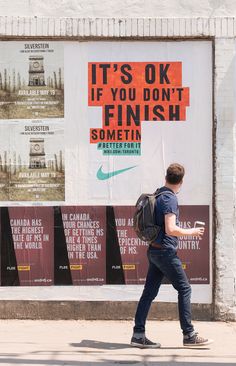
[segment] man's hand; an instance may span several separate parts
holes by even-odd
[[[204,234],[205,228],[203,227],[200,227],[192,229],[194,230],[194,234],[192,235],[201,236]]]

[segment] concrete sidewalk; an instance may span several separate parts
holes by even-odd
[[[214,366],[236,365],[236,323],[206,322],[194,322],[195,328],[202,336],[214,339],[214,343],[206,348],[183,348],[182,339],[178,321],[148,321],[147,326],[147,335],[151,340],[161,342],[162,349],[137,349],[129,346],[133,323],[129,321],[69,321],[11,320],[0,320],[0,365],[30,365],[34,366],[51,365],[91,366],[104,365],[160,365],[167,366],[176,364],[187,366],[216,365]]]

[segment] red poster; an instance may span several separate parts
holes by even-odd
[[[179,245],[178,254],[181,259],[185,270],[189,280],[191,284],[209,284],[210,281],[209,276],[209,212],[209,206],[180,206],[180,226],[184,228],[189,228],[194,226],[194,222],[197,221],[205,222],[205,232],[202,237],[192,236],[184,236],[179,238]]]
[[[182,85],[182,62],[134,62],[98,63],[90,62],[88,65],[88,106],[102,106],[103,111],[101,128],[90,128],[90,143],[117,142],[133,142],[137,143],[141,141],[141,121],[186,121],[186,107],[189,106],[189,88]]]
[[[74,207],[61,207],[63,223],[71,272],[73,284],[88,285],[101,285],[105,283],[106,279],[106,212],[104,207],[72,206]]]
[[[10,224],[15,252],[20,285],[29,286],[37,286],[52,285],[54,281],[54,226],[53,211],[52,207],[15,207],[9,209]]]
[[[180,206],[180,227],[187,228],[193,227],[195,221],[201,221],[205,222],[205,232],[203,237],[189,236],[179,237],[179,243],[178,254],[182,261],[185,270],[191,284],[209,284],[209,211],[209,206]],[[125,284],[137,284],[144,283],[146,276],[148,265],[146,254],[147,248],[147,244],[139,239],[134,232],[132,219],[134,208],[126,206],[119,206],[114,208],[117,233],[120,249],[125,280]]]
[[[125,280],[125,284],[143,284],[145,281],[148,265],[147,255],[146,254],[148,245],[144,242],[139,239],[135,233],[133,229],[133,219],[134,207],[128,206],[118,206],[114,207],[115,219],[116,226],[119,245],[120,249]]]

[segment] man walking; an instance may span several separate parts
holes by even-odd
[[[135,316],[135,324],[133,330],[133,335],[131,341],[132,346],[144,348],[159,348],[161,343],[155,343],[149,340],[145,335],[145,325],[149,310],[152,302],[157,295],[163,278],[166,277],[178,292],[178,305],[180,325],[183,333],[183,346],[205,346],[213,341],[201,337],[195,331],[191,321],[191,288],[181,262],[177,255],[178,237],[183,236],[202,236],[204,233],[204,227],[184,229],[179,227],[179,215],[178,202],[176,194],[179,192],[182,185],[185,172],[184,167],[179,164],[171,164],[167,169],[165,185],[158,191],[159,195],[156,200],[155,215],[156,224],[162,228],[156,240],[149,245],[147,254],[149,262],[149,267],[143,292],[138,304]]]

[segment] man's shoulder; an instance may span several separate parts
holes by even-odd
[[[160,188],[155,192],[158,194],[158,197],[175,197],[173,198],[177,199],[176,194],[172,191],[166,187],[164,186]]]
[[[177,204],[178,206],[178,201],[176,196],[174,192],[168,189],[165,188],[167,187],[163,187],[163,190],[162,187],[159,191],[159,195],[157,197],[157,204],[162,205],[172,205],[172,204],[176,205]]]

